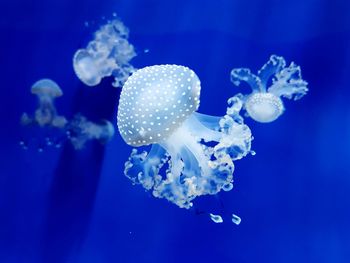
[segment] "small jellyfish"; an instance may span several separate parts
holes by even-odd
[[[244,108],[249,116],[257,122],[267,123],[275,120],[284,112],[284,106],[281,97],[297,100],[304,96],[308,90],[307,85],[308,83],[302,79],[300,67],[296,65],[292,62],[287,68],[286,65],[285,58],[274,55],[272,55],[267,63],[259,70],[257,75],[254,75],[248,68],[243,68],[233,69],[231,72],[231,81],[238,86],[242,81],[247,83],[252,88],[252,93],[243,97],[244,104]]]
[[[146,190],[150,190],[155,197],[164,198],[182,208],[189,208],[193,205],[192,200],[201,195],[214,195],[223,189],[228,190],[232,189],[234,165],[233,161],[241,159],[250,152],[252,138],[250,129],[244,124],[243,119],[239,114],[242,106],[241,101],[235,98],[230,98],[226,116],[213,116],[197,113],[200,101],[200,81],[196,74],[187,67],[175,65],[155,65],[138,70],[130,76],[124,85],[121,93],[118,110],[118,128],[122,137],[127,144],[136,147],[152,145],[151,149],[148,154],[145,150],[140,153],[133,148],[130,158],[125,164],[125,175],[135,184],[141,184]]]
[[[30,117],[27,113],[23,113],[21,120],[21,125],[28,125],[34,123],[42,127],[45,126],[51,126],[59,128],[63,128],[67,122],[66,118],[58,115],[54,104],[54,100],[58,97],[62,96],[63,92],[57,84],[57,83],[49,79],[41,79],[33,84],[31,90],[32,94],[37,95],[39,104],[35,112],[34,117]]]
[[[69,122],[67,129],[67,139],[69,139],[75,149],[82,149],[87,141],[92,140],[98,140],[102,143],[108,142],[113,136],[115,131],[113,126],[111,122],[105,120],[100,124],[94,123],[90,121],[85,117],[79,114],[73,117],[73,120]]]
[[[126,80],[134,70],[133,66],[129,62],[136,54],[133,46],[128,41],[129,31],[119,19],[115,19],[100,27],[95,33],[93,40],[89,42],[86,48],[77,50],[73,58],[73,68],[78,78],[85,84],[89,86],[95,86],[99,84],[103,78],[113,75],[115,81],[112,86],[121,87]]]
[[[223,220],[221,216],[220,215],[216,215],[211,213],[209,214],[212,221],[216,223],[223,223]]]
[[[38,152],[43,152],[46,147],[53,147],[60,148],[65,141],[70,141],[75,149],[82,149],[87,141],[96,139],[103,143],[107,142],[114,136],[114,128],[110,121],[104,120],[99,124],[91,122],[85,117],[77,113],[69,122],[65,117],[58,115],[54,103],[54,99],[63,95],[63,93],[59,86],[54,81],[47,79],[43,79],[35,82],[30,91],[37,96],[39,101],[39,105],[33,117],[24,112],[21,117],[21,124],[24,126],[29,126],[35,129],[35,135],[26,140],[21,139],[19,145],[24,149],[28,149],[30,142],[36,142]]]

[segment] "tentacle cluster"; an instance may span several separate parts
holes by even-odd
[[[234,165],[233,161],[241,159],[250,152],[252,138],[250,129],[243,122],[243,118],[238,114],[243,105],[239,96],[229,99],[229,105],[226,116],[220,117],[216,117],[195,113],[168,139],[158,144],[154,144],[149,153],[145,152],[138,153],[134,148],[131,155],[125,166],[125,175],[136,184],[140,184],[147,190],[151,190],[155,197],[164,198],[177,205],[183,208],[189,208],[193,205],[192,200],[199,196],[209,194],[215,194],[222,190],[228,191],[232,189]]]
[[[253,93],[258,92],[268,92],[273,94],[278,97],[282,96],[290,99],[294,98],[296,100],[304,96],[308,90],[306,81],[302,79],[300,67],[293,62],[286,68],[286,62],[284,58],[280,56],[272,55],[267,63],[262,66],[257,75],[253,74],[249,69],[243,68],[233,69],[231,72],[231,80],[237,87],[242,81],[247,83],[252,89]],[[273,81],[269,87],[269,81]]]

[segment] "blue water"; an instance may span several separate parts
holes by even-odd
[[[350,2],[345,0],[282,1],[232,0],[201,1],[159,0],[82,1],[54,0],[23,1],[0,1],[1,126],[0,133],[0,263],[63,263],[138,262],[142,263],[175,262],[252,262],[287,263],[291,262],[350,263],[350,83]],[[156,199],[139,187],[133,186],[123,174],[124,164],[131,152],[118,133],[106,147],[92,141],[81,151],[75,151],[68,142],[60,149],[49,149],[40,154],[33,147],[24,152],[18,145],[19,140],[34,135],[19,126],[19,118],[24,111],[34,110],[36,102],[30,91],[30,86],[38,79],[46,77],[56,80],[66,94],[56,102],[60,113],[68,117],[79,111],[93,120],[104,118],[116,123],[117,106],[120,90],[110,87],[110,80],[105,80],[96,88],[85,87],[75,76],[72,65],[72,56],[77,49],[85,46],[98,26],[104,23],[102,17],[109,18],[115,11],[130,29],[130,40],[140,54],[131,62],[137,69],[149,65],[169,63],[185,65],[193,69],[201,79],[202,88],[200,112],[221,116],[226,109],[226,99],[241,90],[230,84],[229,73],[232,68],[248,67],[255,71],[273,54],[281,55],[301,65],[303,78],[309,82],[310,93],[298,102],[286,101],[286,111],[276,122],[263,125],[247,119],[254,136],[253,147],[257,154],[236,162],[235,187],[233,191],[209,198],[201,198],[196,202],[201,209],[212,212],[233,212],[243,219],[239,226],[231,224],[227,218],[223,224],[214,224],[208,216],[179,208],[165,200]],[[83,26],[88,20],[90,27]]]

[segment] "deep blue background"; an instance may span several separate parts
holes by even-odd
[[[337,0],[299,0],[291,1],[225,0],[205,1],[155,0],[151,1],[133,0],[98,1],[94,0],[40,0],[34,1],[0,0],[0,28],[1,32],[0,53],[1,81],[0,118],[0,263],[61,263],[139,262],[146,263],[169,262],[270,262],[318,262],[350,263],[350,102],[350,2]],[[238,91],[229,81],[229,71],[235,67],[248,67],[255,71],[274,53],[301,64],[304,79],[309,82],[310,93],[298,102],[286,101],[286,113],[272,124],[259,124],[247,119],[255,137],[253,147],[257,154],[236,162],[235,189],[216,197],[199,199],[198,206],[205,211],[223,213],[226,221],[220,225],[212,223],[208,216],[181,209],[163,200],[153,198],[140,187],[132,186],[123,174],[124,164],[131,150],[117,134],[105,148],[92,142],[82,151],[74,151],[68,143],[60,150],[50,149],[40,154],[32,147],[27,152],[20,149],[17,141],[34,135],[19,127],[19,118],[24,111],[31,112],[37,103],[29,91],[32,83],[43,77],[52,78],[63,88],[65,95],[56,102],[59,112],[69,117],[78,111],[93,119],[106,118],[115,121],[119,90],[111,87],[107,79],[99,88],[84,87],[75,76],[72,67],[72,56],[77,49],[86,45],[95,29],[103,23],[102,16],[110,17],[115,11],[131,30],[130,39],[140,55],[132,61],[136,67],[166,63],[186,65],[195,70],[202,82],[201,113],[221,115],[225,112],[227,99]],[[242,225],[236,226],[229,222],[230,211],[242,216]],[[85,21],[91,22],[89,27],[84,26]]]

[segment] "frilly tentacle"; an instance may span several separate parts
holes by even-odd
[[[268,92],[273,94],[279,97],[282,96],[286,98],[296,100],[301,98],[307,93],[308,89],[307,87],[308,83],[302,79],[300,67],[292,62],[289,67],[283,69],[276,74],[274,80],[273,78],[273,83],[268,90]]]
[[[243,119],[239,114],[242,107],[242,102],[240,96],[232,97],[229,101],[228,114],[222,117],[217,117],[196,113],[191,116],[177,132],[160,145],[156,144],[152,146],[150,153],[145,152],[139,153],[134,149],[129,159],[125,165],[125,174],[129,178],[136,184],[140,184],[147,190],[151,190],[155,197],[164,198],[182,208],[189,208],[193,205],[192,201],[198,196],[210,194],[215,194],[222,190],[228,191],[232,189],[234,166],[233,161],[241,159],[250,152],[252,136],[249,128],[243,123]],[[160,174],[161,170],[164,165],[168,166],[164,175]]]
[[[247,83],[251,88],[253,92],[263,92],[264,90],[264,88],[259,77],[252,73],[251,72],[249,69],[245,68],[240,68],[236,69],[233,69],[231,72],[231,81],[234,85],[239,86],[242,81]]]

